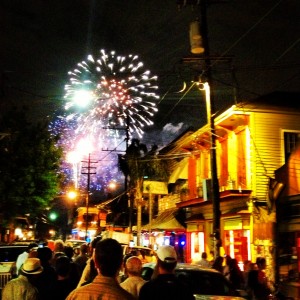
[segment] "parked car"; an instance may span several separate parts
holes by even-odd
[[[0,248],[0,261],[1,263],[6,262],[16,262],[18,256],[26,250],[27,250],[28,246],[29,245],[24,244],[22,245],[1,245]]]
[[[16,276],[16,261],[19,255],[20,254],[27,250],[28,246],[29,245],[23,244],[25,245],[1,245],[0,248],[0,294],[2,289],[6,284],[11,279]]]
[[[69,239],[65,241],[65,244],[70,245],[74,248],[81,248],[79,247],[83,244],[87,244],[88,243],[84,240],[77,240],[73,239]]]
[[[156,261],[156,257],[155,252],[151,248],[140,246],[134,246],[130,247],[130,246],[126,244],[122,244],[123,252],[124,257],[127,254],[131,253],[139,257],[143,260],[143,255],[146,262],[154,262]]]
[[[65,241],[65,244],[73,247],[75,256],[79,255],[80,253],[80,249],[81,245],[85,244],[89,244],[84,240],[77,240],[73,239],[69,239]]]
[[[224,299],[222,300],[231,299],[239,300],[242,299],[247,296],[240,291],[235,290],[225,276],[219,272],[213,269],[201,268],[201,266],[184,263],[178,263],[176,267],[175,272],[176,276],[180,278],[181,281],[186,283],[192,291],[194,295],[196,300],[198,299],[204,300],[209,299],[213,300]],[[144,280],[150,280],[154,270],[155,263],[144,263],[142,270],[142,276]]]

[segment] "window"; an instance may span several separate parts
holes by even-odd
[[[228,165],[228,139],[224,139],[220,141],[220,160],[219,158],[220,177],[219,181],[220,187],[226,186],[229,178]]]
[[[240,188],[244,189],[247,187],[246,172],[246,148],[245,150],[246,142],[246,133],[245,129],[244,129],[237,133],[237,145],[238,149],[237,154],[237,167],[238,172],[237,177],[237,184],[236,188]]]
[[[285,164],[288,160],[290,155],[296,147],[296,146],[300,139],[300,132],[284,132],[284,152]]]

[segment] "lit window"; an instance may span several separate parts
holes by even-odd
[[[284,154],[285,162],[287,162],[290,155],[296,147],[297,144],[300,140],[300,132],[284,132]]]

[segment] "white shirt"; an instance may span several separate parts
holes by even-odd
[[[144,284],[146,281],[142,278],[138,276],[130,276],[120,284],[120,286],[131,294],[137,299],[141,288]]]

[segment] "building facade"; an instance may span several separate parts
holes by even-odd
[[[217,174],[219,183],[220,209],[220,224],[221,254],[226,254],[236,258],[241,262],[245,260],[255,261],[257,256],[264,256],[272,269],[274,263],[275,231],[276,216],[269,202],[270,178],[274,178],[274,172],[285,163],[295,146],[294,138],[300,131],[300,109],[298,104],[300,99],[299,94],[274,93],[248,102],[243,102],[229,108],[215,118]],[[196,131],[186,133],[160,152],[161,155],[172,154],[177,156],[174,163],[169,182],[170,194],[180,194],[179,200],[176,204],[177,209],[184,210],[186,234],[185,258],[188,263],[197,260],[203,251],[210,253],[213,248],[215,240],[213,236],[213,208],[211,194],[211,168],[210,164],[211,130],[207,125]],[[160,202],[167,203],[167,197],[161,197]]]

